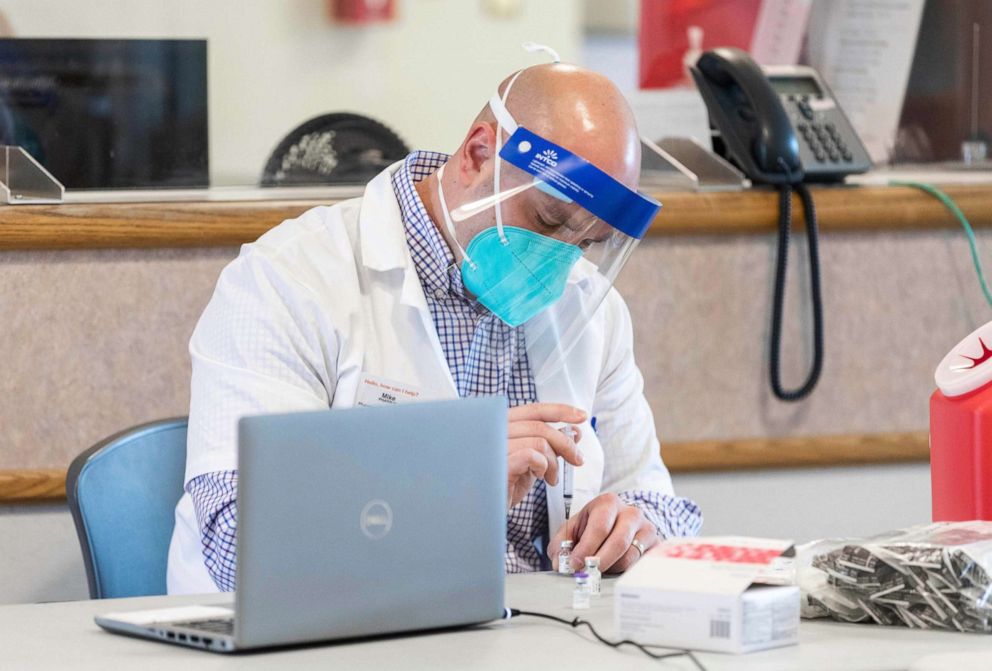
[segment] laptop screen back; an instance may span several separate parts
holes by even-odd
[[[239,508],[236,643],[247,647],[369,635],[483,622],[502,616],[503,601],[506,498],[506,447],[507,413],[504,398],[489,397],[372,408],[360,408],[244,418],[239,425]]]

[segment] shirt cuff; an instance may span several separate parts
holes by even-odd
[[[200,529],[203,559],[208,572],[220,591],[234,591],[236,582],[236,577],[237,479],[237,471],[221,471],[200,475],[190,480],[186,488],[192,498]]]
[[[689,499],[646,490],[630,490],[618,493],[619,498],[627,505],[639,508],[654,527],[661,538],[692,536],[698,535],[703,521],[702,512],[696,503]]]

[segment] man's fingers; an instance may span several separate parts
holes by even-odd
[[[638,549],[632,543],[627,550],[613,565],[609,570],[610,573],[621,573],[626,571],[638,561],[642,555]],[[645,519],[645,523],[634,537],[637,540],[643,545],[645,552],[660,541],[654,526]]]
[[[600,569],[604,572],[610,571],[613,566],[622,558],[631,546],[632,541],[640,530],[645,520],[643,514],[639,509],[627,506],[623,508],[618,515],[610,534],[596,552],[591,554],[598,554],[600,561]]]
[[[569,518],[558,530],[552,537],[548,547],[548,555],[551,560],[554,572],[558,570],[558,555],[562,541],[568,539],[574,540],[576,536],[575,529],[578,523],[577,518]]]
[[[574,541],[581,537],[587,516],[586,508],[577,515],[569,518],[564,523],[553,536],[548,546],[547,551],[549,557],[557,567],[557,557],[560,546],[562,540],[569,539]]]
[[[582,566],[586,556],[594,556],[612,532],[617,519],[617,507],[610,505],[599,505],[590,512],[581,536],[572,553],[572,567]]]
[[[538,478],[543,478],[551,468],[556,468],[555,460],[549,447],[542,448],[540,439],[526,439],[527,445],[517,449],[512,449],[508,457],[508,469],[511,477],[518,477],[530,474]]]
[[[587,415],[583,410],[566,404],[546,403],[535,403],[513,407],[509,409],[508,416],[510,422],[533,420],[544,422],[580,423],[585,421]]]
[[[508,469],[511,477],[524,475],[527,471],[535,477],[543,479],[553,485],[557,482],[558,470],[557,456],[545,439],[534,437],[514,439],[509,441]],[[521,454],[527,457],[515,456]]]
[[[511,508],[521,502],[533,486],[536,478],[545,477],[549,462],[545,454],[540,451],[531,449],[520,449],[508,455],[508,504]]]
[[[534,437],[545,440],[552,451],[574,465],[582,465],[583,460],[576,442],[578,436],[574,439],[569,435],[550,426],[544,422],[527,420],[527,421],[510,422],[508,429],[508,436],[510,440]]]

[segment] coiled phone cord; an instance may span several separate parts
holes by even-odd
[[[793,185],[781,185],[779,192],[779,229],[771,327],[769,365],[772,390],[776,397],[783,401],[797,401],[806,397],[815,386],[821,374],[823,362],[823,317],[818,245],[818,235],[815,206],[806,184],[798,183]],[[792,390],[783,389],[781,381],[781,336],[789,241],[792,221],[792,194],[794,188],[803,203],[808,244],[810,284],[813,320],[813,360],[808,376],[801,386]]]

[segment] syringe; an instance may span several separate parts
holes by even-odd
[[[559,458],[561,463],[562,483],[562,490],[563,492],[565,517],[566,523],[569,518],[573,495],[573,465],[562,458]],[[573,444],[575,444],[576,430],[572,425],[566,425],[559,429],[563,434],[569,437]]]

